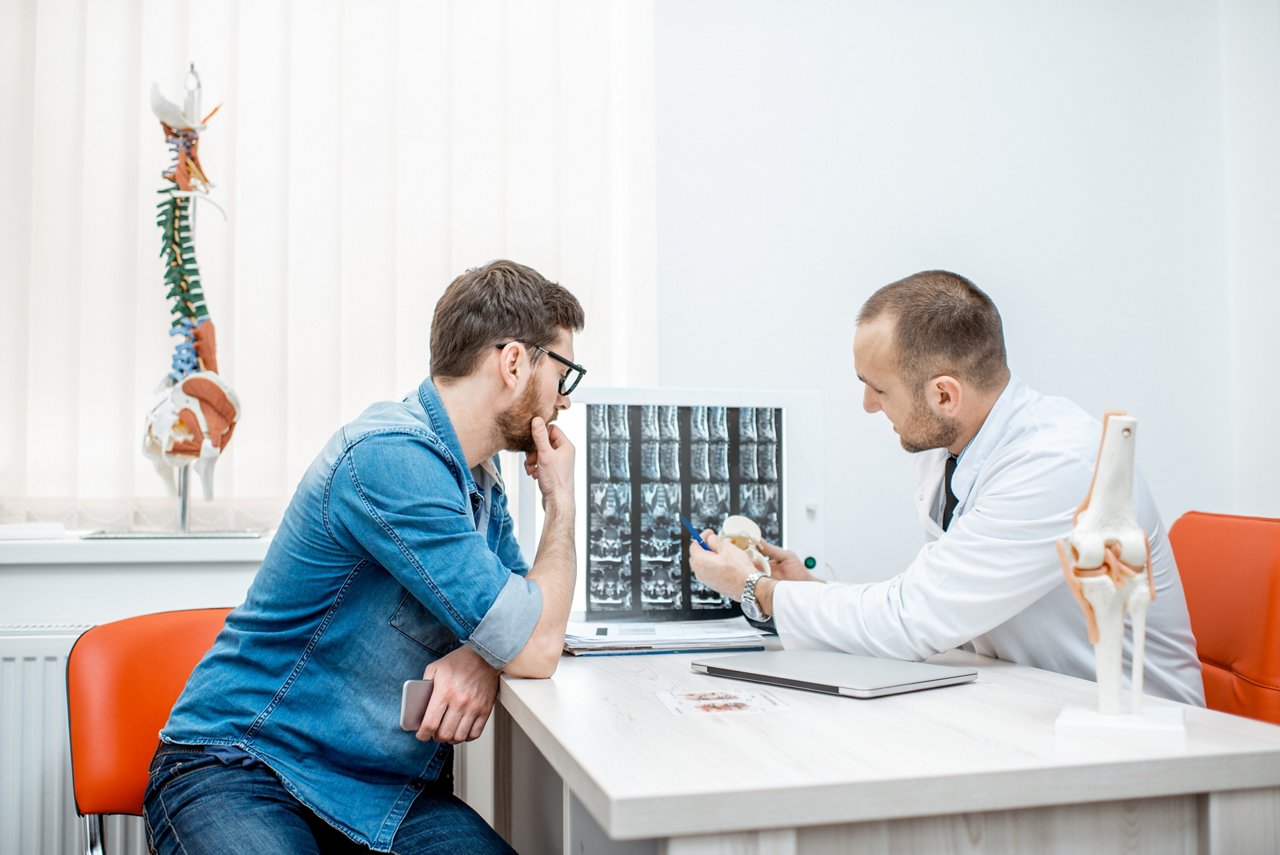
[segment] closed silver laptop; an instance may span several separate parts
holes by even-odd
[[[827,651],[803,650],[780,650],[759,652],[696,660],[690,664],[695,672],[716,676],[856,698],[870,698],[965,683],[975,680],[978,671],[971,669],[879,658]]]

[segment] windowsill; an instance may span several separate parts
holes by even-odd
[[[17,565],[106,564],[143,564],[260,562],[265,555],[274,532],[268,531],[256,538],[219,539],[215,538],[177,538],[126,540],[85,540],[80,537],[88,531],[72,531],[62,538],[39,540],[0,540],[0,568]]]

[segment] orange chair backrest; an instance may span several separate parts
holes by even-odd
[[[1210,708],[1280,724],[1280,519],[1188,512],[1171,527],[1170,536],[1185,592],[1202,668],[1207,704]]]
[[[96,626],[81,634],[67,659],[67,690],[74,794],[78,814],[141,814],[149,764],[158,742],[158,734],[196,665],[212,645],[230,609],[218,608],[176,611],[145,615]]]

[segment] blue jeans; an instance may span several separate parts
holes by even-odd
[[[269,767],[245,755],[231,762],[203,746],[161,744],[152,762],[144,803],[144,811],[149,847],[159,855],[224,855],[243,852],[258,855],[307,855],[323,853],[367,853],[371,851],[331,826],[291,795]],[[474,855],[515,852],[476,812],[452,794],[452,773],[424,787],[393,837],[392,852],[404,855]]]

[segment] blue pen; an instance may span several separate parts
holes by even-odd
[[[681,516],[680,518],[682,523],[688,530],[696,542],[706,551],[713,551],[700,536],[687,518]]]

